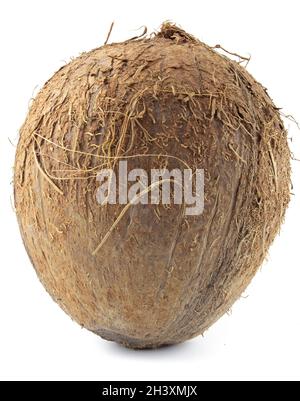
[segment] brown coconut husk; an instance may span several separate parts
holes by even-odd
[[[44,86],[35,99],[20,133],[15,165],[15,204],[22,237],[31,260],[41,281],[54,300],[79,324],[107,339],[119,342],[133,348],[146,348],[181,342],[202,333],[230,308],[248,285],[264,259],[269,247],[280,228],[290,197],[290,154],[287,142],[287,134],[278,111],[264,88],[245,69],[240,63],[222,55],[171,23],[165,23],[157,34],[120,43],[108,44],[80,56],[61,68]],[[182,205],[99,205],[96,200],[97,183],[96,174],[101,168],[118,168],[117,160],[128,160],[128,169],[138,167],[148,171],[152,168],[203,168],[205,172],[205,212],[199,216],[185,216]]]

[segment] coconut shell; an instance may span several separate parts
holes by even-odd
[[[264,259],[269,247],[279,230],[289,201],[290,187],[290,154],[285,130],[278,111],[264,88],[237,62],[229,59],[175,26],[167,22],[158,33],[150,37],[106,45],[81,55],[63,67],[46,83],[33,102],[21,132],[16,154],[14,183],[16,212],[25,247],[40,280],[54,300],[79,324],[108,340],[112,340],[133,348],[146,348],[181,342],[203,333],[232,306],[248,285]],[[199,168],[205,170],[205,195],[204,212],[197,216],[185,216],[182,205],[131,205],[122,216],[124,205],[99,205],[96,198],[98,184],[96,177],[98,170],[109,167],[118,170],[117,160],[128,160],[128,168],[142,168],[149,172],[151,168]]]

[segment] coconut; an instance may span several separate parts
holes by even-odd
[[[21,131],[16,154],[14,183],[16,212],[25,247],[40,280],[54,300],[79,324],[108,340],[112,340],[133,348],[148,348],[178,343],[203,333],[232,306],[248,285],[261,264],[282,223],[290,195],[290,156],[286,132],[279,113],[263,86],[254,79],[238,61],[233,61],[174,25],[166,22],[158,33],[120,43],[108,44],[79,56],[63,67],[46,83],[33,102]],[[143,204],[139,202],[102,204],[97,201],[98,171],[109,168],[117,173],[120,160],[126,161],[128,169],[139,168],[149,173],[154,168],[204,170],[204,209],[200,215],[187,215],[184,211],[186,206],[178,204]]]

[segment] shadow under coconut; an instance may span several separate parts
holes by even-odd
[[[137,359],[137,358],[153,360],[159,359],[160,361],[164,357],[169,360],[171,359],[182,360],[186,359],[187,360],[203,358],[205,356],[209,353],[207,348],[208,347],[204,345],[203,338],[199,338],[191,340],[182,343],[176,344],[163,346],[159,348],[139,349],[133,349],[127,348],[120,344],[113,342],[106,341],[105,346],[110,354],[120,357]]]

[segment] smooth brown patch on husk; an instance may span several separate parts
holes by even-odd
[[[107,45],[84,54],[64,66],[47,82],[34,101],[21,131],[15,161],[15,206],[24,244],[40,279],[55,301],[81,325],[105,338],[136,348],[146,348],[177,343],[201,334],[228,310],[245,289],[261,264],[283,220],[290,193],[290,156],[286,133],[278,111],[263,87],[238,63],[220,54],[173,24],[165,23],[157,34],[146,38]],[[120,159],[128,160],[129,168],[182,168],[186,166],[205,169],[205,206],[203,215],[186,217],[179,204],[168,208],[161,205],[130,205],[123,214],[124,205],[99,206],[96,200],[96,174],[102,168],[115,167]]]

